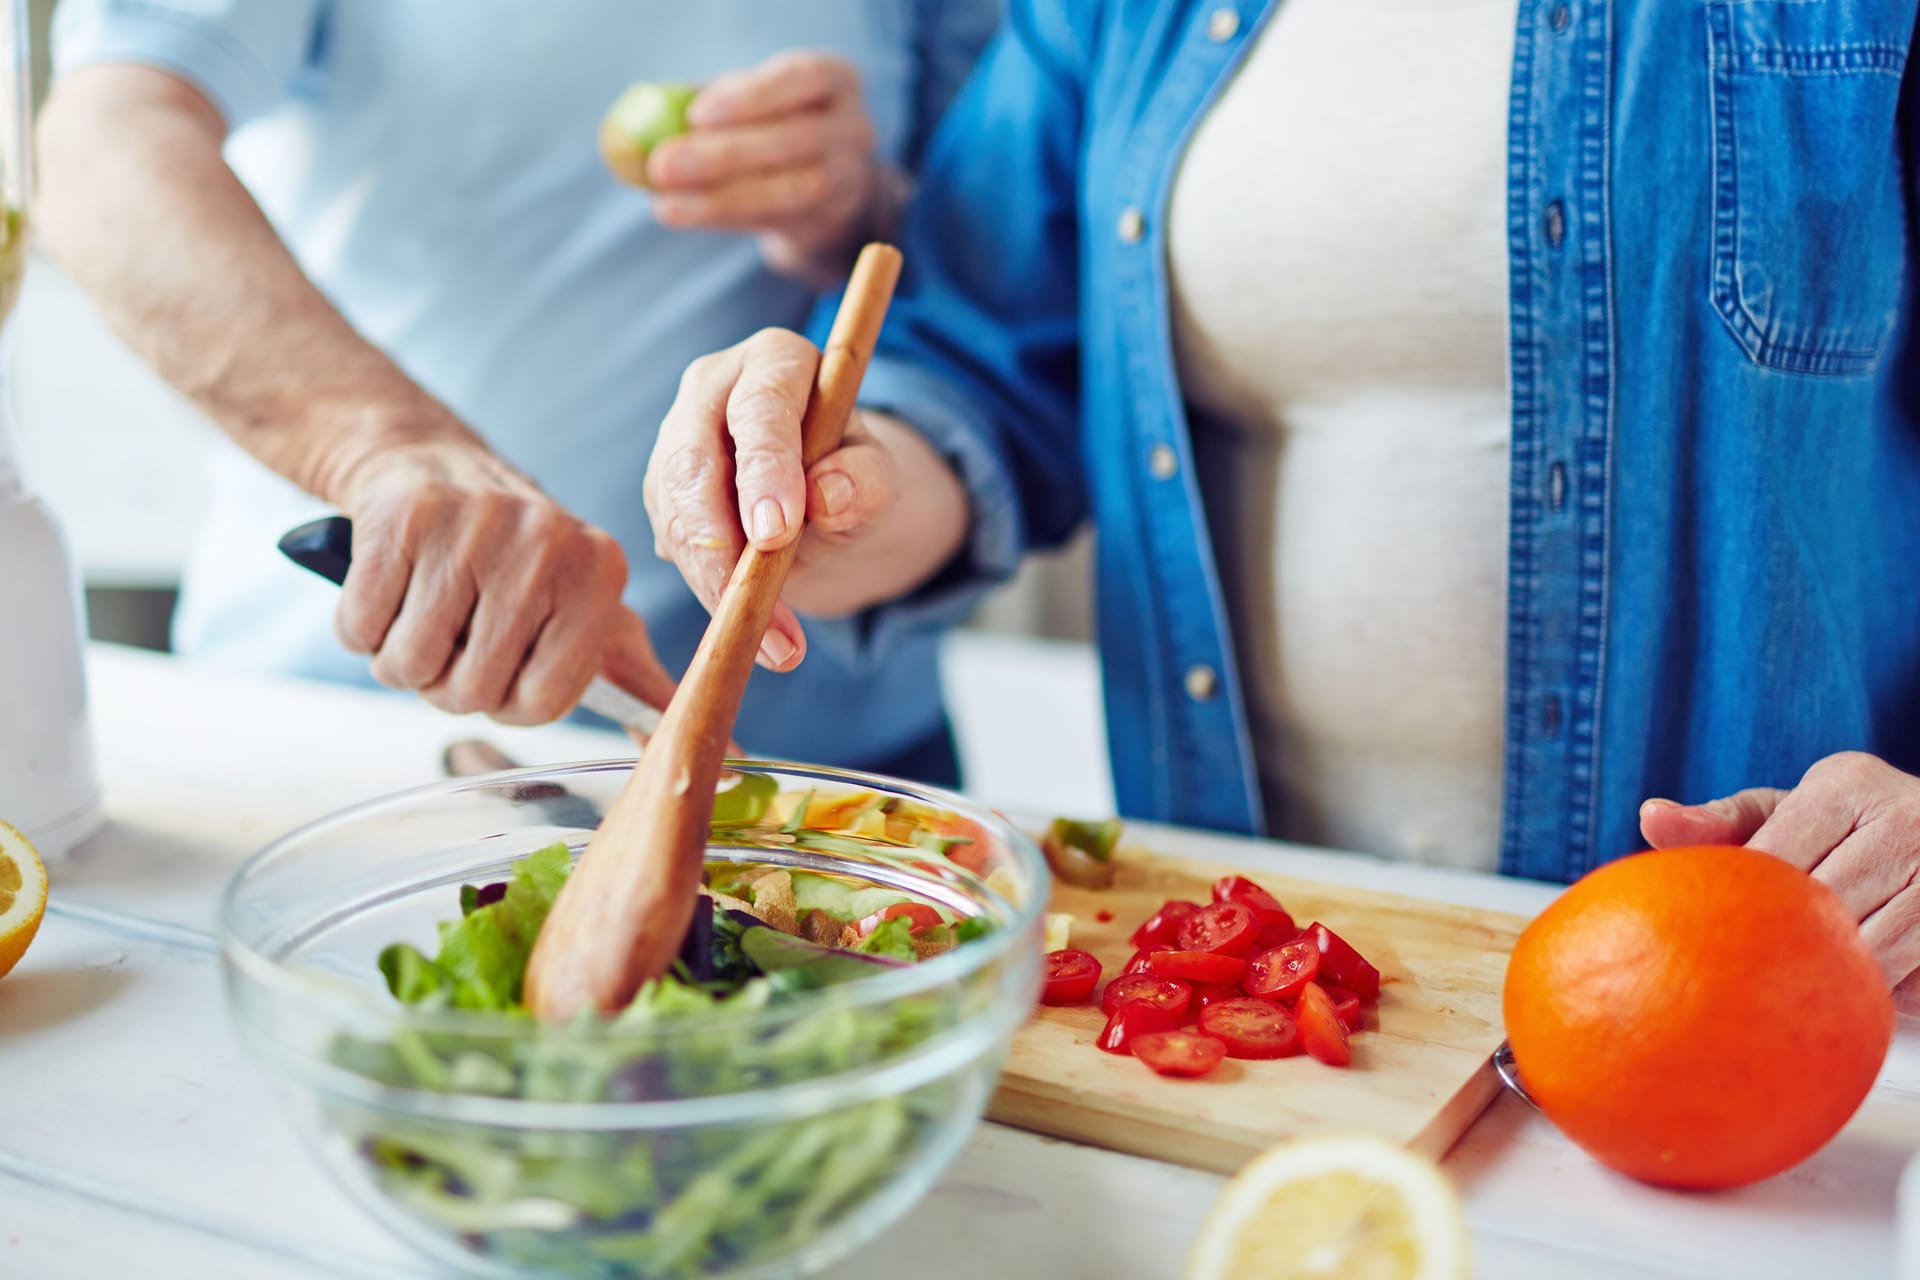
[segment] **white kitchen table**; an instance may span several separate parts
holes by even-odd
[[[436,1275],[351,1205],[308,1157],[226,1023],[213,933],[216,893],[242,858],[296,824],[368,796],[434,780],[444,743],[481,732],[529,764],[619,755],[620,738],[570,726],[525,731],[454,722],[404,698],[209,672],[160,657],[101,647],[91,657],[95,722],[111,824],[54,871],[52,906],[40,938],[0,990],[0,1277],[35,1280],[133,1275],[145,1280]],[[1645,1188],[1602,1171],[1514,1098],[1502,1098],[1446,1160],[1467,1201],[1482,1277],[1888,1277],[1894,1275],[1896,1179],[1920,1137],[1920,1034],[1905,1024],[1877,1089],[1845,1134],[1801,1169],[1737,1194],[1682,1195]],[[843,1280],[898,1276],[902,1258],[926,1279],[1170,1280],[1222,1181],[1215,1176],[985,1125],[935,1191],[867,1255],[834,1273]],[[1092,663],[1084,651],[1005,640],[960,640],[950,678],[978,791],[992,804],[1035,815],[1111,802],[1098,766]],[[1554,893],[1547,886],[1388,864],[1358,857],[1142,826],[1133,835],[1160,851],[1520,912],[1537,911]]]

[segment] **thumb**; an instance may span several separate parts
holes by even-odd
[[[1640,808],[1641,833],[1653,849],[1660,849],[1696,845],[1744,845],[1761,828],[1787,792],[1777,788],[1752,788],[1703,804],[1687,806],[1663,799],[1649,799]]]
[[[890,508],[899,499],[897,477],[892,457],[877,443],[863,441],[846,444],[815,465],[807,479],[807,518],[810,525],[823,532],[842,535],[854,533]]]

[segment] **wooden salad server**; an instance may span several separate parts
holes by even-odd
[[[642,984],[666,971],[690,922],[701,885],[713,803],[735,716],[799,544],[799,539],[772,553],[747,546],[730,577],[692,662],[629,779],[600,824],[559,895],[531,954],[523,990],[527,1006],[542,1019],[568,1022],[588,1010],[611,1013],[626,1007]],[[803,460],[808,468],[837,447],[853,408],[899,275],[902,256],[891,246],[871,243],[860,253],[826,344],[802,424]]]

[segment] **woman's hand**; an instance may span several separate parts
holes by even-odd
[[[963,484],[945,460],[912,427],[883,415],[854,413],[839,448],[806,470],[801,459],[801,424],[811,392],[820,352],[802,336],[785,330],[766,330],[735,346],[690,365],[660,431],[642,489],[659,556],[673,561],[701,601],[712,611],[745,545],[774,550],[804,537],[760,654],[761,665],[783,671],[800,662],[806,642],[793,610],[841,617],[908,593],[953,559],[968,532],[969,512]]]
[[[647,159],[647,178],[654,192],[653,214],[667,227],[757,232],[766,262],[776,270],[823,285],[842,278],[861,242],[889,234],[900,202],[904,179],[877,156],[875,130],[865,108],[858,71],[846,60],[818,51],[782,52],[756,67],[724,74],[705,86],[688,108],[689,133],[660,143]]]
[[[1785,858],[1830,886],[1861,925],[1862,936],[1878,959],[1904,1010],[1920,1011],[1920,831],[1920,780],[1868,754],[1842,753],[1817,761],[1793,789],[1753,788],[1702,805],[1684,806],[1661,799],[1648,800],[1641,809],[1641,832],[1654,848],[1704,844],[1741,844]]]
[[[390,687],[417,691],[432,704],[455,714],[482,712],[508,724],[544,723],[569,713],[597,673],[657,708],[666,706],[676,684],[656,658],[643,622],[621,603],[628,576],[625,555],[611,536],[571,515],[498,458],[477,445],[434,443],[382,450],[359,461],[345,476],[339,504],[354,522],[353,560],[338,603],[335,626],[346,648],[372,656],[372,675]]]

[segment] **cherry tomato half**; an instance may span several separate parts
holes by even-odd
[[[1078,1003],[1090,997],[1101,976],[1101,967],[1098,959],[1086,951],[1075,949],[1063,949],[1046,954],[1041,1002],[1046,1005],[1064,1005]]]
[[[1226,1045],[1215,1037],[1189,1030],[1178,1029],[1141,1035],[1133,1039],[1131,1046],[1133,1055],[1161,1075],[1190,1078],[1205,1075],[1217,1067],[1227,1054]]]
[[[1264,1000],[1244,997],[1214,1002],[1202,1012],[1199,1025],[1202,1031],[1223,1041],[1230,1057],[1249,1059],[1267,1059],[1291,1056],[1300,1052],[1299,1031],[1292,1016],[1279,1006]]]
[[[1147,950],[1138,950],[1130,959],[1122,973],[1129,975],[1149,972],[1152,952]]]
[[[1133,1038],[1176,1029],[1176,1016],[1150,1003],[1142,1001],[1130,1001],[1121,1005],[1111,1015],[1096,1044],[1102,1051],[1117,1054],[1129,1054]]]
[[[1352,1060],[1347,1028],[1326,992],[1316,984],[1309,983],[1301,993],[1296,1009],[1300,1037],[1308,1053],[1317,1060],[1332,1066],[1347,1066]]]
[[[1181,922],[1200,909],[1200,904],[1182,900],[1169,900],[1152,916],[1135,931],[1130,940],[1136,950],[1150,950],[1164,948],[1175,942]]]
[[[1178,1019],[1188,1011],[1193,990],[1187,983],[1146,973],[1122,975],[1109,983],[1102,997],[1102,1010],[1110,1016],[1125,1003],[1141,1001],[1153,1004]]]
[[[1237,902],[1216,902],[1196,911],[1181,923],[1179,933],[1179,949],[1242,956],[1252,949],[1258,938],[1259,925],[1251,909]]]
[[[1352,947],[1323,924],[1314,921],[1307,929],[1306,936],[1312,939],[1321,956],[1320,972],[1325,979],[1354,993],[1364,1006],[1377,1003],[1381,984],[1379,971]]]
[[[1249,961],[1240,984],[1248,995],[1275,1000],[1291,999],[1319,973],[1320,953],[1311,941],[1301,938],[1259,953]]]
[[[1364,1025],[1364,1012],[1357,996],[1353,993],[1337,986],[1321,983],[1321,987],[1332,1003],[1336,1013],[1350,1033],[1362,1030]]]
[[[1240,981],[1248,963],[1239,957],[1199,951],[1176,951],[1164,950],[1150,953],[1149,971],[1159,977],[1221,985],[1232,985]]]
[[[1248,878],[1235,875],[1220,878],[1212,887],[1212,895],[1215,901],[1237,901],[1250,908],[1263,925],[1272,924],[1289,930],[1297,927],[1290,914],[1276,898]]]
[[[1193,987],[1192,1002],[1190,1012],[1195,1018],[1209,1006],[1224,1000],[1243,999],[1245,994],[1237,987],[1231,986],[1195,983]]]
[[[910,902],[890,905],[859,920],[856,925],[857,933],[863,937],[869,935],[884,921],[895,918],[904,917],[908,919],[910,932],[917,932],[941,925],[944,921],[937,909],[924,903]]]

